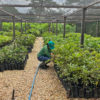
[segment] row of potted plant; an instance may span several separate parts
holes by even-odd
[[[68,33],[70,34],[66,34],[66,38],[64,40],[62,36],[62,35],[55,36],[48,34],[50,35],[43,35],[45,36],[44,39],[45,43],[46,43],[50,40],[54,41],[55,45],[55,51],[54,49],[55,57],[55,63],[58,65],[54,67],[58,75],[60,80],[62,81],[62,83],[67,91],[68,91],[70,97],[88,97],[86,98],[95,97],[100,97],[100,56],[99,49],[100,45],[99,42],[100,38],[96,38],[89,35],[85,35],[85,39],[84,48],[79,48],[81,47],[80,42],[80,33]],[[81,90],[81,95],[80,93]]]
[[[22,34],[24,35],[17,36],[15,40],[8,46],[3,47],[0,51],[0,71],[8,70],[9,68],[9,70],[18,69],[24,69],[26,62],[28,58],[28,52],[31,51],[32,48],[35,40],[35,36],[33,35],[27,34],[29,35],[25,34]]]

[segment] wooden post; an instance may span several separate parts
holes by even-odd
[[[13,40],[15,40],[15,17],[14,16],[12,17],[13,21]]]
[[[49,31],[49,22],[48,24],[48,33]]]
[[[61,32],[64,33],[64,27],[63,23],[61,23],[62,27],[61,25]]]
[[[0,21],[0,31],[2,31],[2,21]]]
[[[25,22],[25,35],[26,33],[26,20]]]
[[[84,47],[84,38],[85,26],[85,16],[86,8],[83,8],[82,13],[82,18],[81,31],[81,46]]]
[[[52,34],[54,32],[53,27],[53,21],[52,24]]]
[[[98,38],[99,34],[99,21],[97,21],[96,30],[96,35]]]
[[[50,29],[51,23],[48,23],[48,32],[50,32]]]
[[[64,29],[63,38],[65,38],[66,30],[66,17],[64,17]]]
[[[21,22],[21,34],[23,34],[23,30],[22,19]]]
[[[76,22],[76,31],[75,29],[76,33],[78,32],[77,28],[78,26]]]
[[[57,37],[58,29],[58,21],[56,21],[56,35]]]
[[[51,32],[51,23],[49,23],[49,32]]]
[[[84,34],[85,33],[87,33],[86,26],[87,26],[87,22],[85,22]]]

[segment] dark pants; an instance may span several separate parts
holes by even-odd
[[[37,58],[39,59],[37,60],[41,61],[42,61],[42,62],[39,67],[43,69],[47,69],[49,67],[45,64],[47,64],[51,61],[46,62],[44,62],[52,58],[44,56],[41,56]]]
[[[37,60],[42,61],[46,61],[52,58],[44,56],[41,56],[37,58],[39,59]]]

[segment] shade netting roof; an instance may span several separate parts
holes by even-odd
[[[12,16],[15,16],[15,20],[17,21],[24,20],[22,21],[33,22],[63,22],[64,18],[65,15],[66,17],[66,22],[81,22],[82,18],[82,10],[84,7],[88,7],[87,11],[86,12],[86,18],[85,20],[90,22],[92,21],[96,21],[100,20],[100,0],[0,0],[0,21],[12,21]],[[91,4],[95,4],[93,5],[91,7]]]

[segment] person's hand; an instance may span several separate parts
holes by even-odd
[[[51,56],[54,56],[53,52],[52,54],[51,52]]]

